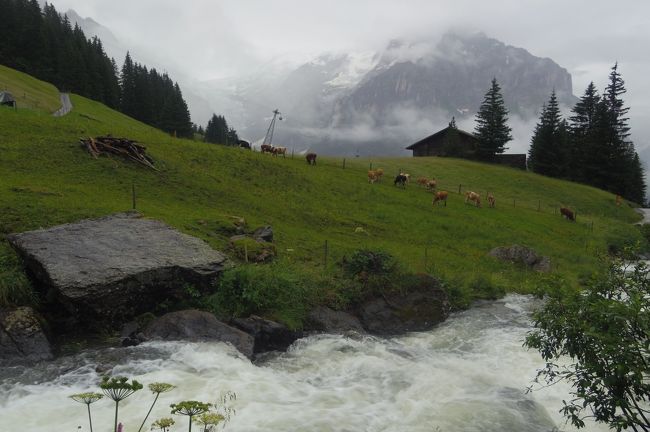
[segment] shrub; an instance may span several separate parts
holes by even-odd
[[[227,270],[222,275],[217,293],[208,298],[207,303],[210,309],[218,316],[222,318],[229,318],[257,314],[274,313],[273,317],[292,328],[299,328],[315,301],[316,295],[316,287],[311,279],[301,272],[297,271],[285,262],[277,262],[269,265],[245,265]]]
[[[475,299],[494,300],[501,298],[505,295],[505,290],[504,288],[493,283],[491,279],[481,274],[476,276],[468,282],[468,286],[469,290]]]

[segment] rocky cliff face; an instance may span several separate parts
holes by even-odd
[[[343,122],[351,117],[349,112],[356,111],[370,112],[380,120],[400,105],[407,105],[420,110],[439,109],[459,117],[475,114],[493,77],[497,78],[501,86],[505,101],[511,113],[527,118],[535,115],[541,105],[547,101],[551,91],[555,89],[561,103],[572,105],[575,101],[572,91],[572,82],[570,73],[550,59],[536,57],[521,48],[510,46],[481,34],[468,36],[448,33],[435,46],[424,42],[409,44],[397,41],[392,42],[384,54],[381,62],[339,103],[340,117]]]

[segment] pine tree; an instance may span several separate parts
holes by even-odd
[[[443,144],[443,151],[445,156],[454,157],[468,157],[469,155],[465,154],[464,150],[461,146],[460,138],[456,124],[454,116],[449,123],[445,136]]]
[[[584,182],[589,183],[589,179],[593,179],[594,173],[598,172],[598,157],[596,153],[592,151],[596,134],[600,100],[601,99],[593,82],[591,82],[580,99],[576,104],[572,110],[573,115],[570,118],[569,129],[571,140],[571,156],[570,154],[571,179]]]
[[[531,146],[529,152],[529,165],[534,172],[553,177],[562,177],[567,173],[568,169],[569,155],[567,151],[567,143],[566,124],[561,116],[558,101],[554,89],[547,104],[543,106],[539,122],[536,126],[531,142]]]
[[[494,161],[495,155],[503,153],[507,149],[504,145],[512,139],[511,128],[507,125],[508,113],[497,80],[493,77],[490,90],[488,90],[476,116],[477,125],[475,129],[475,134],[478,139],[478,146],[476,150],[476,156],[479,160],[488,161]]]

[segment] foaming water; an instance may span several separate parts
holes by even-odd
[[[531,297],[510,295],[500,301],[481,304],[468,311],[454,315],[435,330],[389,339],[362,336],[352,337],[321,335],[298,340],[287,353],[270,355],[254,365],[229,346],[219,343],[149,343],[134,348],[93,351],[28,368],[13,368],[0,371],[0,431],[22,430],[40,432],[87,430],[85,407],[67,398],[71,394],[95,389],[100,376],[95,368],[110,366],[113,374],[131,376],[144,383],[163,381],[179,386],[174,392],[162,395],[150,420],[169,415],[168,404],[187,399],[215,402],[222,391],[231,390],[239,396],[234,405],[237,412],[226,429],[233,431],[331,431],[350,432],[489,431],[544,432],[558,429],[569,430],[558,411],[567,396],[567,387],[555,386],[529,394],[525,392],[541,363],[538,353],[522,349],[523,338],[530,328],[529,315],[536,302]],[[120,417],[126,432],[136,431],[152,399],[146,388],[120,404]],[[111,401],[103,400],[92,405],[95,431],[108,431],[112,421]],[[177,417],[177,431],[186,428],[186,417]],[[590,424],[589,430],[601,430]]]

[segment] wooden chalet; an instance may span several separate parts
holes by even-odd
[[[440,157],[455,157],[467,159],[475,159],[475,150],[478,144],[478,138],[474,135],[451,125],[405,148],[413,151],[413,157],[439,156]],[[496,156],[495,163],[509,166],[520,169],[527,170],[527,154],[501,154]]]

